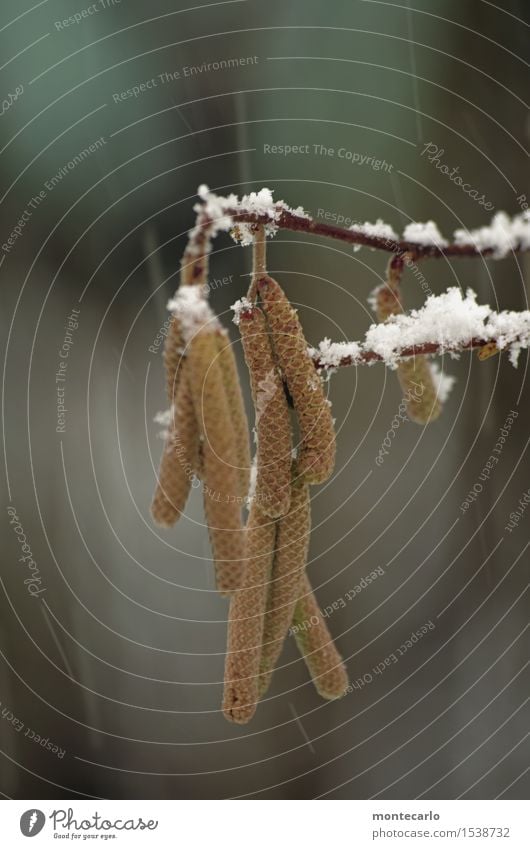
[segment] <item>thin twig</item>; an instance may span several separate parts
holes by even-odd
[[[341,228],[317,221],[309,217],[299,217],[288,211],[283,211],[275,220],[266,215],[227,209],[225,213],[232,217],[234,222],[273,224],[279,229],[284,229],[292,231],[310,233],[335,239],[354,245],[359,245],[381,250],[391,253],[400,254],[411,253],[415,260],[426,258],[491,256],[495,253],[493,248],[486,248],[480,251],[467,244],[450,244],[445,247],[440,247],[434,244],[424,245],[413,242],[401,240],[397,241],[390,239],[367,235],[359,231]],[[525,250],[519,245],[512,250],[518,252]]]
[[[258,280],[267,274],[266,261],[266,238],[264,225],[260,224],[256,229],[254,240],[253,265],[253,277]]]
[[[445,346],[439,343],[425,343],[421,345],[405,347],[395,352],[396,358],[405,358],[426,355],[457,354],[464,351],[482,347],[489,344],[492,341],[478,338],[473,338],[456,346]],[[333,369],[345,366],[370,364],[376,362],[384,360],[383,356],[373,351],[364,351],[357,357],[346,356],[332,366],[327,362],[323,361],[319,356],[319,351],[312,352],[315,367],[319,370]]]
[[[256,225],[253,241],[253,262],[251,282],[247,296],[251,302],[255,302],[257,297],[257,285],[260,279],[266,276],[267,272],[266,261],[266,234],[264,224]]]

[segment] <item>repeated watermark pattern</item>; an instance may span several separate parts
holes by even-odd
[[[497,465],[505,443],[510,433],[513,422],[518,416],[518,411],[511,410],[505,421],[503,427],[499,430],[499,435],[491,454],[485,464],[475,483],[460,506],[460,510],[462,514],[466,513],[469,508],[477,499],[484,490],[484,484],[488,482],[494,469]]]
[[[348,162],[352,165],[367,167],[374,171],[392,172],[393,164],[369,154],[350,150],[345,147],[334,148],[321,144],[279,144],[263,143],[263,154],[287,157],[292,156],[311,156],[334,159],[335,158]]]
[[[55,755],[60,759],[63,759],[66,752],[67,751],[56,744],[47,737],[41,735],[36,732],[32,728],[28,726],[14,714],[12,710],[5,706],[0,702],[1,711],[0,712],[0,719],[6,723],[12,726],[17,733],[24,731],[23,736],[30,741],[40,746],[44,749]]]
[[[356,584],[342,596],[322,609],[322,615],[326,619],[339,609],[343,608],[372,583],[385,574],[384,568],[380,566],[361,578],[357,584]],[[289,635],[294,635],[300,632],[309,630],[313,627],[318,624],[318,617],[314,616],[296,625],[291,626],[289,630]]]
[[[315,217],[321,219],[327,223],[333,224],[339,227],[350,227],[353,225],[358,225],[362,224],[362,221],[332,210],[327,210],[324,208],[317,208],[316,215]]]
[[[102,11],[121,5],[122,0],[97,0],[94,3],[78,11],[64,19],[55,21],[54,24],[56,31],[62,31],[68,28],[82,23]]]
[[[459,173],[460,169],[459,166],[450,167],[442,162],[445,150],[432,142],[427,142],[420,156],[426,155],[429,162],[441,173],[446,176],[466,194],[487,211],[491,211],[495,208],[492,202],[487,200],[484,193],[480,194],[478,189],[472,187],[470,183],[466,182]]]
[[[23,95],[24,91],[24,84],[19,84],[12,93],[8,93],[6,97],[1,101],[0,106],[0,117],[7,113],[11,108],[19,99]]]
[[[511,533],[519,524],[527,507],[530,503],[530,488],[526,491],[525,491],[519,500],[517,508],[510,513],[509,521],[505,527],[505,530]]]
[[[61,434],[66,432],[66,415],[68,411],[66,404],[66,386],[67,372],[69,364],[69,359],[74,342],[74,335],[79,326],[79,321],[80,309],[73,308],[67,319],[65,327],[65,334],[58,354],[59,358],[58,366],[55,376],[56,402],[57,421],[56,426],[56,432]]]
[[[16,224],[12,229],[8,237],[2,245],[2,249],[5,254],[9,254],[23,234],[34,213],[41,205],[55,188],[78,166],[83,163],[95,153],[100,151],[103,146],[107,143],[105,137],[100,137],[77,153],[54,174],[50,176],[44,181],[43,188],[28,201]]]
[[[414,386],[414,390],[409,389],[401,401],[398,409],[398,413],[392,418],[391,426],[387,432],[381,446],[378,451],[378,455],[375,459],[376,465],[380,467],[384,462],[385,456],[388,456],[392,443],[397,431],[403,422],[409,421],[408,417],[405,413],[408,405],[412,402],[419,402],[424,393],[424,385],[411,381],[412,385]]]
[[[38,598],[47,591],[43,584],[41,574],[33,555],[32,549],[18,515],[15,507],[11,505],[6,508],[10,523],[21,547],[22,555],[18,561],[29,571],[29,575],[24,579],[24,583],[30,596]]]
[[[127,89],[112,94],[112,99],[115,104],[130,100],[135,100],[145,93],[183,79],[191,78],[199,75],[226,70],[233,70],[245,66],[251,66],[259,63],[259,56],[241,56],[232,57],[211,62],[205,62],[199,65],[187,65],[177,69],[163,71],[157,75],[139,82]]]
[[[359,690],[371,684],[377,677],[381,675],[389,668],[394,665],[430,631],[435,630],[435,625],[430,619],[415,631],[397,648],[377,664],[369,671],[351,682],[346,692],[350,694],[354,690]]]

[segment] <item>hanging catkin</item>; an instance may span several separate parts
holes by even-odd
[[[188,348],[188,360],[190,372],[190,384],[195,412],[202,439],[201,453],[202,457],[204,505],[215,565],[217,589],[224,594],[228,594],[237,587],[244,562],[244,541],[241,520],[241,500],[238,494],[240,486],[237,476],[235,438],[219,359],[216,332],[204,327],[190,340]]]
[[[269,334],[264,315],[260,309],[249,304],[239,315],[239,325],[245,358],[249,370],[253,399],[256,413],[257,455],[257,478],[254,498],[266,514],[273,518],[286,513],[289,508],[291,483],[291,427],[289,411],[281,379],[274,357]]]
[[[164,527],[171,527],[183,513],[195,471],[198,465],[199,435],[185,364],[184,363],[171,412],[171,419],[169,430],[159,468],[157,484],[151,508],[152,516],[156,523]]]
[[[322,483],[332,474],[335,460],[335,433],[329,404],[324,395],[322,382],[316,371],[296,312],[292,307],[278,283],[267,275],[258,282],[258,289],[272,333],[273,344],[297,414],[300,432],[299,471],[308,483]]]
[[[268,688],[273,671],[279,656],[292,621],[296,604],[301,594],[301,583],[306,568],[310,537],[311,523],[309,489],[307,484],[295,476],[297,468],[293,467],[293,475],[290,510],[287,515],[280,518],[277,523],[276,545],[268,595],[263,636],[263,644],[260,667],[259,695],[261,696]]]
[[[441,404],[438,399],[435,385],[432,376],[431,368],[427,357],[419,355],[402,361],[397,366],[398,379],[403,392],[409,418],[420,424],[425,424],[436,419],[441,414]],[[388,262],[386,284],[378,287],[375,292],[377,317],[380,322],[384,322],[389,316],[398,314],[403,312],[400,288],[400,281],[403,265],[407,260],[407,255],[394,257]]]
[[[248,495],[250,479],[250,469],[251,465],[249,441],[249,429],[236,362],[228,334],[225,329],[217,332],[218,359],[223,378],[227,401],[235,439],[235,462],[238,481],[238,495],[242,504]]]
[[[258,687],[264,616],[276,537],[276,523],[262,512],[257,502],[253,500],[245,532],[247,561],[240,589],[233,594],[230,604],[223,704],[223,711],[226,718],[237,723],[247,723],[255,712],[258,695]]]
[[[304,576],[302,583],[302,596],[297,603],[293,620],[293,630],[299,650],[306,663],[317,691],[323,698],[332,699],[341,697],[345,692],[348,686],[348,679],[346,670],[341,657],[336,648],[315,598],[308,577]]]
[[[180,372],[180,368],[184,360],[184,341],[182,335],[180,323],[176,316],[171,315],[170,322],[164,348],[164,361],[166,373],[166,387],[168,400],[171,405],[176,395]]]

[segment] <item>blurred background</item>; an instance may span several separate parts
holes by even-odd
[[[528,192],[528,7],[520,0],[496,5],[485,0],[433,0],[429,3],[230,0],[192,7],[180,2],[4,0],[0,14],[1,339],[3,370],[3,498],[0,639],[0,792],[14,798],[524,798],[529,790],[525,751],[528,596],[528,512],[514,528],[508,524],[530,484],[525,450],[528,443],[527,352],[515,370],[504,356],[480,363],[472,353],[439,362],[457,381],[440,419],[427,428],[401,423],[382,466],[374,463],[402,399],[396,376],[382,367],[345,369],[331,379],[329,390],[338,431],[338,462],[333,480],[313,492],[313,523],[309,572],[322,608],[342,600],[327,620],[356,687],[338,703],[321,702],[291,639],[286,646],[270,692],[248,727],[231,726],[220,714],[228,602],[216,595],[199,491],[194,491],[184,519],[170,532],[154,528],[148,512],[162,446],[153,416],[165,406],[161,340],[199,183],[222,194],[272,188],[275,196],[320,218],[383,219],[400,232],[410,220],[434,219],[447,237],[457,228],[483,226],[496,211],[522,212]],[[366,299],[384,277],[385,255],[284,231],[269,243],[269,267],[298,307],[309,341],[360,339],[374,318]],[[423,280],[408,271],[403,286],[407,307],[418,307],[427,295],[455,285],[500,309],[527,309],[528,257],[512,256],[501,261],[423,261]],[[211,304],[231,332],[252,417],[240,346],[229,306],[247,290],[250,255],[224,235],[217,240],[211,264]],[[373,672],[426,622],[434,626],[381,675]],[[456,168],[477,195],[466,194],[436,163]],[[507,434],[492,474],[480,477],[502,431]],[[269,151],[275,145],[308,145],[307,153],[286,156]],[[381,574],[360,592],[350,592],[379,566]]]

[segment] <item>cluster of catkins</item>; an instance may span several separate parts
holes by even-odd
[[[325,482],[334,470],[335,436],[331,411],[296,313],[278,283],[265,273],[255,274],[247,297],[238,304],[237,317],[254,400],[257,450],[251,475],[248,428],[235,360],[227,334],[209,311],[204,292],[205,267],[196,260],[188,264],[184,256],[182,281],[173,304],[173,313],[164,351],[170,405],[169,426],[152,507],[155,522],[169,528],[182,515],[193,478],[202,479],[205,515],[209,530],[218,590],[230,599],[223,707],[225,718],[241,724],[250,721],[260,697],[266,692],[285,640],[291,628],[318,692],[326,699],[342,697],[348,685],[347,673],[315,599],[306,571],[311,526],[309,485]],[[242,509],[249,505],[247,524],[242,523]]]

